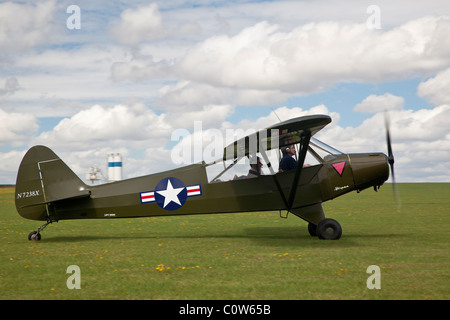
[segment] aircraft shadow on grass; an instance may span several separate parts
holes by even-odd
[[[94,241],[109,240],[107,241],[134,240],[177,239],[183,240],[192,239],[205,239],[213,241],[215,239],[247,239],[252,241],[261,246],[290,246],[290,245],[302,247],[309,246],[323,245],[323,242],[311,237],[306,229],[300,228],[300,233],[298,227],[252,227],[243,229],[238,233],[234,232],[228,233],[225,232],[221,234],[213,233],[191,234],[166,234],[158,233],[142,235],[138,233],[123,235],[125,234],[109,235],[57,236],[48,238],[46,242],[51,243],[81,242],[86,241]],[[349,233],[339,243],[338,247],[360,246],[364,246],[366,240],[406,237],[406,234],[387,234],[383,233],[377,234],[361,234]]]

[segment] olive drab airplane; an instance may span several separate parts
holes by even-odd
[[[288,212],[307,221],[310,235],[323,239],[335,240],[341,238],[342,228],[338,222],[325,216],[321,203],[347,193],[373,187],[376,191],[389,177],[389,164],[393,175],[393,159],[390,137],[387,129],[388,156],[382,153],[344,154],[314,138],[315,134],[332,121],[328,115],[314,115],[290,119],[236,141],[226,148],[223,157],[211,163],[203,162],[155,174],[92,186],[86,184],[51,150],[44,146],[34,146],[28,150],[20,165],[16,182],[15,201],[16,209],[21,216],[28,219],[47,221],[44,225],[29,234],[28,239],[36,241],[41,239],[41,233],[48,224],[69,219],[124,218],[177,215],[270,211]],[[222,179],[222,175],[242,159],[257,157],[270,169],[270,174],[244,179]],[[274,170],[267,153],[271,150],[277,152],[292,145],[297,145],[297,167],[293,170],[280,172]],[[223,171],[208,181],[207,168],[215,163],[223,163]],[[305,160],[307,153],[317,160],[315,164],[307,166]],[[257,141],[256,147],[251,147],[249,141]]]

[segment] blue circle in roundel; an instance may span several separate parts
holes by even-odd
[[[156,186],[155,189],[155,200],[160,207],[166,210],[170,210],[170,211],[178,209],[183,206],[186,201],[187,197],[187,191],[186,187],[182,181],[176,178],[172,177],[162,179]]]

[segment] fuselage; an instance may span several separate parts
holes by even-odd
[[[50,214],[54,220],[93,218],[123,218],[156,216],[223,213],[250,211],[264,211],[297,209],[324,202],[354,190],[362,190],[372,186],[381,186],[389,178],[389,169],[386,156],[382,153],[371,153],[369,154],[341,154],[320,164],[302,168],[297,185],[293,185],[295,171],[291,171],[252,178],[228,181],[208,182],[205,164],[194,164],[181,168],[136,178],[95,186],[84,185],[79,188],[85,188],[83,196],[59,200],[18,210],[23,217],[35,220],[47,220]],[[287,209],[287,200],[294,191],[293,203]]]

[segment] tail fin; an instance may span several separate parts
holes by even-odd
[[[38,220],[48,220],[50,216],[48,205],[55,201],[71,198],[86,196],[90,194],[85,185],[73,171],[51,150],[44,146],[34,146],[28,150],[21,162],[18,173],[16,183],[15,200],[16,208],[20,215],[27,219]]]

